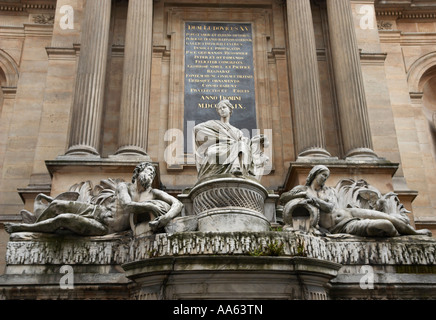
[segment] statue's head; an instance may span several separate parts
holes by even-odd
[[[141,184],[147,182],[151,185],[156,175],[156,170],[152,163],[147,162],[143,162],[136,166],[134,170],[132,179],[132,183],[135,183],[137,180],[141,182]]]
[[[233,112],[233,106],[229,100],[224,100],[220,101],[216,106],[216,109],[219,114],[219,110],[225,106],[228,107],[228,108],[230,112],[230,116]]]
[[[327,173],[328,177],[330,175],[330,171],[326,166],[322,165],[318,165],[314,167],[313,167],[308,176],[306,180],[306,186],[310,186],[316,177],[320,174],[324,172]]]

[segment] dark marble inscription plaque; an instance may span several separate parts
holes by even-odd
[[[252,25],[247,23],[223,23],[185,22],[185,74],[184,105],[185,136],[189,145],[190,131],[194,125],[213,119],[220,119],[214,107],[223,99],[228,99],[233,104],[234,108],[230,123],[245,132],[252,134],[252,130],[257,128],[255,97],[255,86],[253,56],[253,42]],[[190,146],[185,143],[185,151],[191,151]]]

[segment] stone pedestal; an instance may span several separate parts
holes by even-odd
[[[108,178],[115,179],[121,179],[129,182],[132,178],[132,173],[140,161],[134,158],[123,159],[119,158],[91,158],[79,159],[75,157],[64,156],[55,160],[50,160],[46,161],[47,170],[52,178],[51,191],[48,195],[56,196],[64,192],[77,183],[83,181],[90,181],[95,185]],[[159,165],[158,163],[152,163],[156,168],[156,176],[153,182],[153,188],[159,188],[161,184]],[[29,203],[28,206],[33,209],[33,203]]]
[[[195,186],[185,198],[182,202],[192,202],[187,207],[192,212],[187,212],[187,215],[195,215],[198,219],[198,231],[203,232],[234,232],[243,231],[260,232],[269,231],[271,226],[269,221],[265,215],[265,204],[269,195],[268,191],[260,184],[252,180],[239,178],[218,178],[203,182]]]
[[[284,184],[284,190],[287,191],[291,190],[294,186],[306,184],[306,179],[311,169],[317,165],[324,165],[328,167],[330,171],[330,177],[328,183],[333,186],[342,179],[351,179],[358,180],[363,179],[384,193],[394,191],[392,177],[399,168],[399,164],[390,162],[390,161],[379,158],[379,159],[360,161],[357,160],[353,161],[349,160],[325,159],[317,161],[316,160],[291,162]]]
[[[123,265],[127,277],[135,282],[138,288],[134,295],[139,299],[148,300],[178,300],[182,299],[195,300],[201,299],[238,300],[254,299],[259,300],[272,299],[315,300],[329,300],[327,284],[330,279],[334,278],[340,265],[330,262],[315,259],[300,257],[268,257],[196,256],[191,257],[174,257],[158,258],[134,262]]]
[[[125,242],[125,234],[102,237],[79,237],[75,236],[32,233],[16,233],[11,236],[7,247],[5,275],[0,276],[0,300],[122,300],[129,299],[129,282],[119,265],[126,262],[128,247]]]
[[[326,237],[314,236],[303,232],[293,231],[289,232],[192,232],[136,237],[129,232],[121,234],[101,237],[85,237],[23,233],[12,235],[8,244],[6,274],[0,277],[0,299],[79,299],[141,299],[145,300],[162,299],[246,299],[269,300],[286,299],[311,300],[336,299],[436,299],[436,240],[428,237],[414,236],[379,239],[359,238],[345,235]],[[70,275],[74,288],[63,289],[60,284],[67,284],[63,277]],[[69,265],[70,274],[60,269]]]

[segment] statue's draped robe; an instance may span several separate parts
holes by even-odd
[[[236,168],[240,169],[243,175],[248,175],[252,161],[250,143],[248,138],[244,137],[242,131],[230,125],[218,120],[212,120],[199,124],[194,128],[194,132],[196,151],[195,155],[199,179],[206,177],[230,173]]]

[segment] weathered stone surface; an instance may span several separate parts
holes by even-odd
[[[90,181],[78,183],[70,187],[69,191],[61,194],[55,198],[42,194],[37,195],[34,204],[34,212],[21,211],[24,223],[6,223],[5,228],[8,233],[25,232],[58,233],[67,231],[76,235],[89,236],[98,236],[126,231],[130,227],[136,235],[144,233],[153,233],[163,228],[174,218],[180,214],[183,206],[181,202],[163,191],[151,188],[157,173],[153,163],[145,162],[137,165],[133,172],[132,183],[127,183],[122,180],[106,179],[94,188]],[[136,228],[141,223],[146,223],[146,228]]]
[[[262,255],[268,248],[277,247],[277,256],[300,256],[329,261],[345,265],[415,265],[430,266],[436,264],[436,243],[434,239],[423,236],[409,236],[380,239],[376,240],[345,235],[339,235],[327,237],[314,236],[300,231],[291,232],[244,232],[210,233],[196,232],[177,233],[172,235],[164,234],[133,238],[129,235],[87,238],[63,237],[48,235],[35,237],[31,234],[15,234],[8,243],[7,260],[8,266],[23,265],[68,264],[120,264],[158,257],[210,255]]]
[[[276,197],[270,195],[266,189],[259,183],[250,179],[239,178],[223,175],[222,177],[211,179],[198,183],[195,187],[191,189],[188,195],[183,195],[182,200],[185,204],[185,214],[190,215],[195,215],[198,220],[198,231],[205,232],[252,231],[261,232],[270,230],[270,223],[275,221],[275,203],[270,201],[271,199],[276,200]],[[270,220],[265,216],[265,207],[267,209]]]
[[[378,190],[363,180],[357,181],[350,179],[341,180],[334,189],[325,185],[331,171],[324,165],[317,165],[312,168],[307,177],[305,185],[296,186],[288,192],[282,194],[280,199],[283,206],[283,216],[286,230],[296,228],[294,220],[299,219],[307,219],[307,226],[302,225],[302,230],[316,233],[347,234],[368,237],[392,237],[400,235],[421,235],[432,236],[431,232],[425,229],[415,230],[410,223],[410,219],[407,215],[409,212],[399,200],[398,195],[392,192],[384,195]]]
[[[428,237],[416,236],[389,238],[378,240],[348,236],[336,237],[321,237],[296,231],[292,232],[243,232],[213,233],[191,232],[134,237],[130,233],[90,238],[52,235],[16,234],[10,239],[8,246],[6,275],[0,277],[0,295],[4,299],[32,298],[84,299],[87,289],[99,287],[102,291],[92,298],[153,299],[232,298],[273,299],[340,299],[359,298],[363,299],[380,298],[397,299],[415,297],[436,298],[436,285],[434,276],[436,265],[436,241]],[[59,267],[70,265],[74,269],[75,289],[68,294],[56,287],[60,280]],[[373,268],[375,290],[365,290],[361,287],[367,268]],[[112,294],[117,287],[120,292],[118,296]],[[34,286],[33,291],[26,290],[30,284]],[[11,290],[15,286],[21,286],[22,290]],[[327,282],[331,290],[325,290]],[[229,287],[229,281],[234,284]]]
[[[268,257],[194,256],[190,257],[182,256],[183,257],[162,258],[140,261],[124,265],[127,277],[137,282],[138,290],[135,294],[136,298],[145,300],[168,299],[230,299],[234,300],[243,299],[267,300],[271,299],[314,300],[329,300],[329,295],[326,286],[327,282],[336,275],[340,265],[322,260],[300,257],[287,258],[281,257]]]

